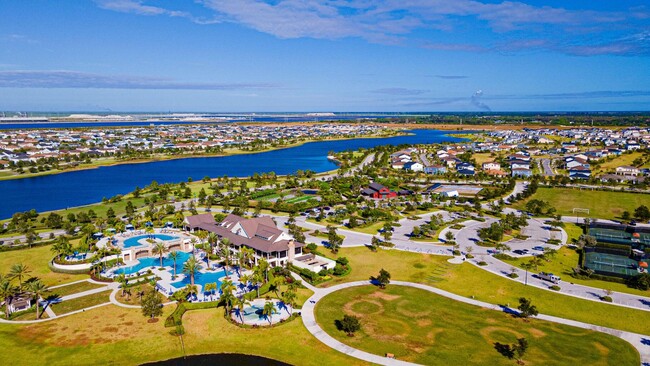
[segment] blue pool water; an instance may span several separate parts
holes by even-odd
[[[158,268],[160,265],[160,261],[159,257],[147,257],[145,258],[141,258],[137,260],[139,263],[135,265],[115,270],[115,274],[132,274],[144,269],[152,267],[152,266]],[[176,261],[176,270],[179,274],[182,270],[183,264],[189,259],[191,254],[186,252],[178,251],[178,257]],[[167,267],[173,267],[174,261],[168,257],[168,255],[163,258],[163,266]]]
[[[227,275],[223,270],[219,270],[214,272],[207,272],[205,273],[199,272],[195,274],[195,285],[200,285],[203,289],[207,283],[217,283],[217,289],[219,289],[221,285],[221,279]],[[174,288],[179,289],[183,288],[190,284],[190,277],[186,276],[183,280],[172,283],[171,284]]]
[[[124,248],[128,248],[143,245],[137,242],[139,241],[139,240],[148,238],[151,236],[149,235],[139,235],[141,236],[137,236],[129,238],[124,241]],[[175,239],[179,239],[177,238],[179,237],[162,234],[154,234],[153,236],[158,239],[165,241],[173,240]]]

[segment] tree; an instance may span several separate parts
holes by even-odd
[[[514,345],[515,352],[516,352],[518,360],[518,363],[522,364],[523,363],[522,359],[526,352],[528,348],[528,341],[524,338],[523,337],[517,339],[517,344]]]
[[[164,243],[162,242],[156,242],[156,243],[152,251],[153,254],[157,254],[159,255],[160,263],[160,267],[163,267],[163,258],[166,248]]]
[[[36,319],[40,319],[39,306],[39,301],[42,296],[49,291],[49,288],[43,283],[39,280],[29,282],[28,290],[32,295],[35,301],[36,307]]]
[[[624,211],[621,216],[622,219],[626,221],[629,220],[630,220],[631,216],[630,212],[628,211]]]
[[[379,273],[379,274],[375,279],[378,283],[380,288],[384,289],[390,282],[391,277],[390,273],[382,268]]]
[[[10,278],[14,278],[18,279],[19,283],[19,289],[23,289],[23,280],[31,271],[27,266],[21,263],[18,263],[13,265],[10,270],[9,275]]]
[[[173,262],[173,274],[172,278],[173,280],[176,276],[176,266],[177,260],[179,256],[178,251],[172,251],[174,252],[170,252],[169,257]]]
[[[390,241],[391,237],[392,239],[393,231],[393,226],[389,223],[391,222],[387,222],[383,225],[382,230],[382,235],[385,241]]]
[[[0,298],[4,299],[5,304],[9,304],[14,296],[18,293],[19,289],[12,285],[9,280],[5,278],[0,284]],[[5,319],[8,319],[10,314],[9,311],[9,306],[5,306]]]
[[[650,219],[650,210],[647,206],[643,205],[642,205],[638,207],[637,207],[634,212],[634,217],[635,217],[643,221],[646,221]]]
[[[183,272],[190,276],[190,283],[193,287],[194,285],[194,277],[196,273],[199,270],[200,266],[194,256],[192,256],[184,263],[183,268]]]
[[[229,314],[236,299],[233,293],[234,289],[235,291],[235,287],[232,281],[227,279],[222,282],[221,287],[221,300],[224,304],[225,310],[226,315]]]
[[[238,309],[240,318],[240,319],[243,323],[243,309],[248,305],[250,305],[250,302],[246,300],[246,298],[242,296],[242,297],[236,299],[235,302],[234,306]]]
[[[628,285],[631,287],[636,288],[640,290],[646,291],[650,289],[650,275],[646,272],[641,274],[640,274],[630,278],[628,281]]]
[[[274,312],[277,312],[277,308],[276,308],[274,303],[270,301],[267,301],[264,305],[262,314],[268,318],[269,322],[272,326],[272,317]]]
[[[452,231],[448,230],[445,235],[446,242],[447,241],[453,241],[454,239],[454,235]]]
[[[119,283],[122,290],[122,296],[124,296],[126,291],[126,287],[128,283],[128,280],[124,274],[122,273],[117,276],[116,281]]]
[[[329,225],[327,226],[328,232],[328,242],[330,249],[333,253],[337,253],[342,243],[343,239],[336,233],[336,228],[333,226]]]
[[[338,322],[341,330],[347,333],[348,336],[352,337],[356,331],[361,330],[361,325],[358,317],[351,315],[345,314],[343,319]]]
[[[55,253],[57,257],[59,257],[63,255],[68,255],[72,253],[72,247],[69,241],[66,236],[62,235],[57,240],[51,247],[51,251]]]
[[[520,317],[525,318],[538,315],[538,311],[536,307],[537,306],[532,305],[531,299],[527,299],[523,297],[522,296],[519,300],[519,304],[518,308],[520,312]]]
[[[157,291],[153,290],[146,294],[144,298],[141,300],[142,312],[145,317],[149,317],[152,319],[157,316],[161,316],[163,312],[162,305],[162,301]]]

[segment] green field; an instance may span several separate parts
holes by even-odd
[[[78,293],[103,287],[107,285],[101,285],[93,283],[86,281],[73,284],[55,288],[56,289],[51,289],[48,295],[56,294],[60,297],[76,293]]]
[[[601,333],[538,320],[525,321],[507,314],[462,303],[419,289],[390,285],[384,291],[372,286],[362,286],[340,290],[323,298],[316,306],[316,317],[319,324],[326,332],[345,344],[377,355],[394,354],[397,359],[427,365],[510,365],[515,363],[497,352],[494,347],[495,342],[510,344],[524,336],[529,342],[530,346],[524,359],[527,365],[636,364],[640,362],[638,352],[628,343],[616,337]],[[342,318],[344,314],[359,316],[363,328],[351,338],[336,328],[335,321]]]
[[[526,200],[518,202],[512,206],[515,208],[525,210],[525,203],[531,199],[537,199],[548,202],[553,207],[557,210],[557,214],[565,216],[574,216],[573,208],[585,208],[590,210],[588,217],[608,219],[615,219],[620,217],[624,210],[633,213],[636,208],[641,205],[650,202],[650,194],[639,194],[624,192],[619,192],[564,188],[539,188],[533,196]]]
[[[627,154],[623,154],[601,164],[599,171],[602,172],[610,172],[614,173],[616,168],[620,166],[627,165],[631,165],[634,160],[643,156],[642,152],[635,152]]]
[[[109,296],[112,290],[108,290],[102,292],[68,300],[60,302],[61,303],[52,304],[51,307],[55,314],[59,315],[83,309],[89,307],[109,302]]]
[[[170,335],[170,328],[164,328],[164,318],[173,311],[174,306],[165,306],[162,320],[150,324],[138,309],[125,309],[110,304],[99,308],[48,322],[28,325],[14,324],[0,324],[0,347],[11,352],[3,352],[2,364],[17,364],[26,360],[31,365],[133,365],[183,356],[179,337]],[[331,349],[310,335],[299,319],[282,325],[263,329],[243,329],[229,323],[223,318],[223,308],[189,311],[182,319],[186,333],[183,338],[186,354],[229,353],[241,353],[259,355],[283,361],[295,365],[317,366],[324,365],[364,365],[364,363]]]
[[[650,319],[650,312],[626,308],[609,304],[581,299],[525,285],[507,278],[490,273],[468,263],[453,265],[447,262],[448,257],[391,250],[380,250],[374,253],[365,248],[340,248],[338,255],[349,259],[352,270],[350,274],[342,278],[336,278],[321,285],[325,287],[344,282],[368,280],[370,275],[376,275],[382,267],[391,273],[392,279],[427,284],[463,296],[494,304],[516,304],[519,297],[525,296],[532,299],[541,313],[647,335]]]
[[[20,263],[25,264],[31,272],[28,275],[40,278],[47,286],[52,286],[89,278],[89,276],[84,274],[71,274],[55,273],[50,270],[48,266],[49,261],[55,256],[51,250],[51,245],[47,245],[28,249],[0,252],[0,273],[7,274],[12,265]]]

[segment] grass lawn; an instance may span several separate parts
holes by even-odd
[[[165,306],[163,316],[157,323],[148,323],[138,309],[128,309],[107,305],[94,310],[43,323],[27,325],[0,324],[0,348],[12,351],[3,355],[3,363],[16,364],[29,359],[29,364],[54,366],[61,365],[136,365],[146,362],[182,357],[180,338],[169,334],[170,328],[164,328],[164,318],[174,310],[173,306]],[[187,354],[227,353],[242,353],[259,355],[280,360],[295,365],[363,365],[364,363],[331,349],[309,334],[299,319],[273,328],[257,329],[242,329],[227,322],[223,317],[223,308],[191,311],[184,315],[183,322],[186,333],[183,338]]]
[[[539,188],[535,194],[530,198],[526,200],[518,202],[513,206],[519,209],[525,210],[525,203],[531,199],[537,199],[549,202],[552,207],[556,208],[558,214],[569,216],[574,216],[573,208],[586,208],[590,210],[588,217],[608,219],[615,219],[620,217],[624,211],[628,210],[631,214],[639,206],[647,203],[650,199],[650,195],[644,194],[638,194],[623,192],[617,192],[590,190],[585,190],[566,188]]]
[[[78,293],[103,287],[107,285],[101,285],[85,281],[86,282],[82,282],[64,286],[53,289],[51,289],[48,295],[52,295],[54,294],[60,297],[76,293]]]
[[[34,310],[35,311],[26,312],[20,315],[13,318],[11,318],[11,320],[16,321],[31,320],[35,320],[36,318],[36,311]],[[39,319],[46,319],[50,317],[44,312],[42,307],[39,307]]]
[[[495,342],[507,344],[515,343],[518,338],[525,337],[529,342],[530,346],[524,359],[527,365],[636,364],[640,362],[638,352],[628,343],[616,337],[601,333],[533,319],[528,322],[503,313],[462,303],[419,289],[390,285],[384,291],[372,286],[348,288],[329,295],[320,301],[316,308],[316,319],[326,332],[345,344],[379,355],[393,353],[397,359],[427,365],[510,365],[515,363],[497,352],[494,347]],[[336,328],[335,321],[342,319],[343,314],[359,316],[362,328],[352,338]]]
[[[108,290],[102,292],[77,298],[60,302],[61,303],[52,304],[52,309],[55,314],[59,315],[71,312],[85,308],[109,302],[109,296],[112,290]]]
[[[476,160],[477,166],[477,168],[481,168],[481,165],[485,162],[489,161],[493,161],[496,157],[490,156],[493,154],[489,153],[475,153],[471,156]]]
[[[629,154],[623,154],[601,164],[598,172],[614,172],[617,167],[625,165],[631,165],[634,160],[643,156],[642,152],[634,152]]]
[[[579,237],[584,233],[582,228],[581,227],[571,223],[565,223],[563,228],[567,234],[568,238],[568,239],[567,243],[570,244],[578,240]]]
[[[468,263],[460,265],[453,265],[447,262],[450,257],[430,255],[392,250],[380,250],[374,253],[366,248],[341,248],[338,255],[349,258],[352,269],[350,274],[342,278],[336,278],[320,286],[327,287],[338,283],[369,279],[370,276],[376,276],[381,268],[386,269],[395,280],[409,281],[431,285],[467,297],[473,296],[478,300],[496,304],[517,304],[518,298],[523,297],[531,298],[541,313],[643,334],[648,332],[647,324],[650,324],[650,312],[631,309],[604,303],[584,300],[522,284],[504,277],[495,275]]]
[[[89,276],[84,274],[70,274],[56,273],[51,271],[48,266],[49,261],[55,256],[51,250],[51,245],[35,247],[29,249],[24,249],[4,252],[0,252],[0,273],[7,274],[12,265],[20,263],[25,264],[31,272],[28,275],[40,278],[47,285],[52,286],[89,278]]]
[[[382,221],[381,221],[365,226],[360,226],[353,228],[347,228],[347,230],[355,231],[358,232],[372,235],[376,235],[379,234],[378,230],[382,229],[385,223]]]

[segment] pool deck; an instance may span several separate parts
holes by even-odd
[[[286,305],[281,306],[278,304],[282,301],[276,299],[267,300],[272,301],[277,309],[277,313],[274,313],[270,320],[265,317],[258,318],[253,320],[247,319],[246,320],[245,315],[253,309],[252,306],[256,306],[263,309],[264,306],[267,301],[266,299],[258,298],[251,301],[249,306],[244,309],[244,315],[243,323],[247,325],[256,326],[269,326],[280,322],[289,318],[293,313],[293,307]],[[242,319],[239,315],[238,310],[234,309],[231,314],[231,318],[236,322],[241,323]]]

